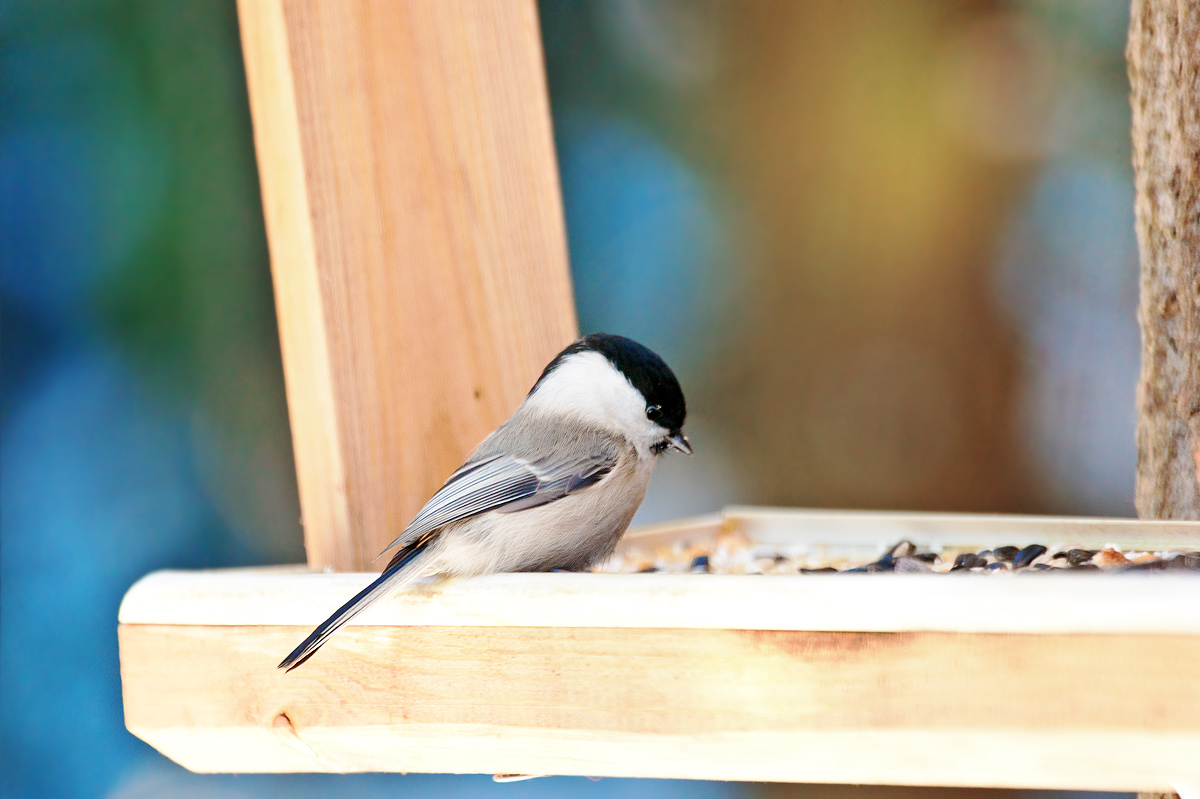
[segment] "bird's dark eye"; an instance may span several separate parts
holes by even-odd
[[[658,405],[649,405],[646,409],[647,418],[651,421],[656,422],[662,415],[662,408]]]

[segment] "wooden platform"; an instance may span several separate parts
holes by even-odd
[[[378,604],[337,635],[308,664],[286,675],[274,665],[329,612],[373,577],[368,574],[319,574],[298,568],[150,574],[131,589],[121,608],[120,643],[127,726],[166,755],[196,771],[422,771],[1137,790],[1200,782],[1200,575],[1075,574],[957,575],[663,575],[545,574],[501,575],[422,586]],[[901,536],[920,544],[977,541],[982,546],[1034,541],[1113,542],[1146,549],[1200,545],[1200,524],[895,514],[732,511],[722,517],[640,532],[629,544],[708,535],[733,527],[759,540],[879,550]]]
[[[131,589],[120,610],[119,640],[127,727],[163,753],[196,771],[430,771],[1130,790],[1200,784],[1200,575],[1150,575],[505,575],[422,587],[373,606],[300,669],[284,675],[274,664],[373,575],[308,573],[300,569],[151,574]],[[239,9],[310,567],[364,568],[486,433],[509,416],[548,359],[574,336],[576,328],[535,0],[321,4],[310,0],[240,0]],[[873,557],[902,537],[923,546],[1055,544],[1200,549],[1200,524],[1079,519],[731,510],[724,515],[643,531],[631,545],[708,537],[732,529],[766,545],[806,546],[810,552]],[[1182,96],[1154,119],[1187,119]],[[1195,476],[1189,464],[1159,471],[1192,485]],[[1193,415],[1172,388],[1161,406]],[[1180,353],[1193,359],[1196,347],[1185,336]],[[1189,456],[1191,444],[1163,448]]]

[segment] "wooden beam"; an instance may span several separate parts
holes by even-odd
[[[240,0],[239,11],[270,249],[309,565],[363,570],[476,444],[515,408],[548,360],[577,334],[535,1],[480,2],[469,0],[322,3],[315,0]]]

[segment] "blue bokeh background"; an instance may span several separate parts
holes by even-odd
[[[709,511],[730,502],[1111,514],[1132,514],[1134,387],[1137,373],[1136,262],[1122,60],[1125,3],[930,2],[901,14],[885,1],[840,4],[544,0],[541,12],[580,326],[626,333],[663,351],[687,387],[699,457],[660,470],[641,521]],[[659,781],[547,779],[500,786],[483,777],[372,775],[198,776],[174,766],[123,729],[115,628],[119,600],[133,581],[153,570],[303,561],[295,480],[235,8],[231,1],[66,0],[0,4],[0,378],[0,794],[5,797],[558,796],[719,797],[759,793],[831,795],[851,791]]]

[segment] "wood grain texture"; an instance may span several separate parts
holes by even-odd
[[[1200,4],[1193,0],[1133,0],[1127,54],[1131,90],[1133,155],[1137,190],[1136,225],[1141,264],[1139,318],[1142,334],[1142,371],[1139,387],[1138,464],[1136,502],[1141,518],[1200,518],[1200,282]]]
[[[196,771],[363,771],[498,772],[1044,788],[1163,789],[1175,782],[1194,782],[1200,771],[1200,691],[1200,636],[1057,636],[650,629],[349,627],[304,668],[285,674],[273,666],[307,628],[122,625],[119,634],[128,729]]]
[[[468,0],[324,3],[307,0],[241,0],[239,9],[276,295],[309,563],[344,570],[365,568],[481,439],[512,412],[550,358],[576,334],[558,181],[534,0],[479,3]]]

